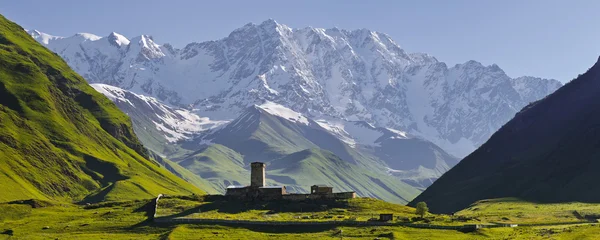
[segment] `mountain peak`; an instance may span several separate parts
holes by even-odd
[[[50,35],[35,29],[33,30],[25,30],[27,33],[35,39],[45,44],[50,44],[48,43],[52,40],[63,38],[62,37]]]
[[[130,45],[129,51],[133,51],[137,52],[146,59],[153,59],[163,57],[166,55],[162,51],[160,45],[156,44],[151,36],[147,35],[141,35],[131,39],[129,43],[135,43]],[[132,46],[136,46],[133,49]]]
[[[412,53],[410,54],[409,55],[411,59],[411,60],[417,63],[438,63],[438,61],[434,56],[424,53]]]
[[[74,37],[83,38],[84,40],[89,41],[95,41],[101,39],[101,37],[90,33],[78,33],[73,36]]]
[[[115,32],[111,32],[113,33],[110,33],[108,37],[107,37],[109,42],[112,44],[114,44],[119,47],[129,45],[130,41],[125,37],[122,35]]]
[[[275,26],[279,25],[274,19],[270,18],[262,22],[259,26]]]

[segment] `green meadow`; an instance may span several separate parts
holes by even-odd
[[[536,239],[600,239],[600,224],[544,226],[527,226],[512,228],[486,228],[467,233],[455,230],[445,230],[425,229],[400,226],[377,226],[361,227],[329,226],[288,226],[235,226],[192,224],[157,224],[149,220],[153,207],[151,199],[111,202],[86,205],[76,205],[42,200],[5,203],[0,203],[0,239],[304,239],[308,238],[319,239]],[[307,219],[297,219],[296,216],[315,216],[314,220],[325,219],[321,216],[334,215],[356,216],[358,221],[368,217],[371,213],[392,212],[400,217],[416,217],[412,208],[372,199],[356,199],[349,202],[345,208],[336,208],[312,209],[299,213],[276,213],[278,219],[293,221],[302,221]],[[221,213],[217,210],[207,213],[203,217],[249,219],[263,221],[264,210],[259,210],[249,206],[236,208],[243,211],[236,213]],[[518,205],[510,201],[495,200],[485,202],[487,207],[477,211],[488,216],[501,214],[518,220],[517,216],[503,210],[505,205],[512,204],[517,208]],[[170,206],[165,210],[159,210],[159,214],[170,214],[181,204],[185,212],[185,204],[195,201],[201,204],[211,204],[189,199],[198,199],[203,197],[189,196],[190,197],[165,199],[163,207]],[[571,208],[582,212],[594,209],[592,205],[571,203],[560,206],[552,206],[552,208]],[[442,215],[429,214],[426,218],[431,220],[430,224],[440,224],[454,217]],[[233,211],[237,206],[221,206],[224,211]],[[551,206],[530,209],[538,209],[539,215]],[[517,203],[524,206],[528,203]],[[456,215],[464,216],[462,212]]]

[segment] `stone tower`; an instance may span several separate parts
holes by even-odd
[[[265,169],[266,167],[265,163],[261,162],[255,162],[251,163],[251,187],[261,187],[265,186],[265,182],[266,178],[265,177]]]

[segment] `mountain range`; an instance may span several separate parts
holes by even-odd
[[[432,211],[447,213],[465,208],[475,201],[492,198],[511,197],[537,203],[560,202],[600,202],[600,187],[594,183],[600,169],[600,140],[600,107],[600,60],[586,72],[570,82],[549,96],[525,107],[519,113],[492,136],[488,141],[440,178],[410,204],[414,205],[420,201],[426,201]]]
[[[268,20],[260,24],[248,24],[234,31],[223,39],[189,44],[180,49],[168,44],[158,45],[152,36],[143,35],[129,39],[117,33],[112,33],[105,37],[82,33],[69,37],[57,37],[34,30],[29,32],[33,37],[64,58],[71,67],[91,83],[103,83],[151,97],[169,105],[192,110],[201,116],[216,120],[231,120],[248,107],[268,101],[282,105],[313,119],[337,119],[347,121],[363,121],[377,127],[398,129],[433,142],[448,152],[460,158],[468,154],[488,139],[490,135],[530,102],[540,99],[562,86],[558,81],[531,77],[509,78],[498,65],[485,66],[475,60],[450,67],[427,54],[406,52],[386,34],[365,29],[349,31],[336,28],[326,29],[309,27],[298,29],[292,29],[273,20]]]
[[[497,65],[485,66],[473,60],[450,67],[427,54],[406,52],[386,34],[363,29],[354,31],[314,28],[293,29],[271,20],[258,24],[247,24],[220,40],[189,44],[180,50],[168,44],[158,45],[151,36],[144,35],[130,39],[114,32],[105,38],[83,32],[67,38],[54,36],[34,30],[28,32],[33,38],[61,56],[72,67],[132,118],[136,132],[145,146],[159,155],[160,162],[180,176],[196,175],[195,184],[220,193],[227,185],[246,183],[249,162],[262,161],[279,167],[271,173],[287,172],[272,179],[272,184],[282,184],[300,192],[306,192],[309,185],[327,183],[339,189],[354,189],[362,196],[378,197],[393,202],[406,203],[458,162],[458,158],[470,153],[525,105],[542,98],[562,85],[557,81],[530,77],[510,78]],[[280,164],[285,160],[304,164]]]

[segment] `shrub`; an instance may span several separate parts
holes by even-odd
[[[426,203],[424,202],[418,202],[416,206],[416,214],[421,216],[422,217],[423,217],[427,214],[429,209],[428,208]]]

